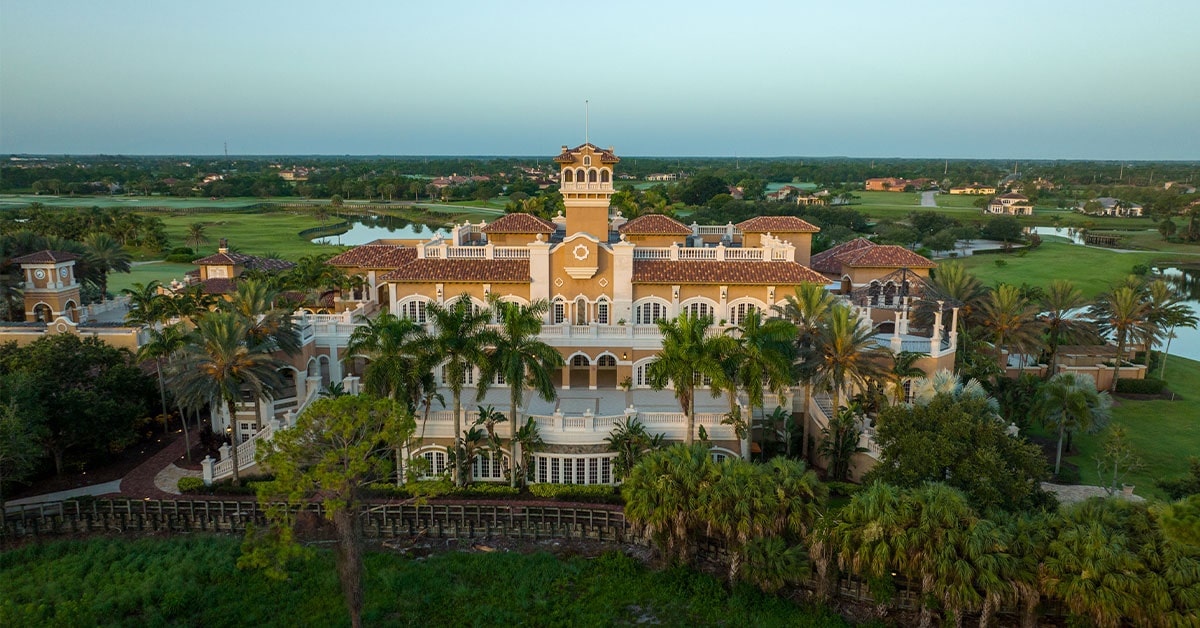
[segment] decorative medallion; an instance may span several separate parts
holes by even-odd
[[[37,269],[34,273],[35,278],[40,280],[45,279],[46,273],[44,269]]]
[[[556,279],[554,283],[556,287],[562,287],[564,283],[563,279],[561,277]]]
[[[598,283],[602,288],[607,286],[609,283],[607,279],[602,277],[599,281]]]
[[[576,259],[581,261],[587,259],[590,253],[589,248],[585,244],[579,243],[573,250],[573,255]]]
[[[67,267],[64,267],[60,268],[59,273],[62,278],[67,278],[68,274],[68,269]]]

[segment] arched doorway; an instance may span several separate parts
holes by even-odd
[[[571,357],[569,364],[569,382],[571,388],[580,388],[585,389],[589,387],[589,374],[591,362],[587,355],[581,354],[577,354]]]
[[[616,357],[608,354],[603,354],[597,360],[597,387],[602,388],[615,389],[617,385]]]

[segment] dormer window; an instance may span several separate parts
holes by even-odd
[[[591,157],[590,155],[586,155],[583,159],[583,165],[586,166],[590,166],[591,164]]]

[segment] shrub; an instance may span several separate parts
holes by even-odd
[[[1133,379],[1120,378],[1117,382],[1116,393],[1139,394],[1153,395],[1162,393],[1165,386],[1165,381],[1157,378]]]
[[[1065,465],[1061,467],[1059,474],[1055,477],[1055,481],[1060,484],[1078,484],[1080,481],[1080,473],[1078,468]]]
[[[368,488],[368,497],[377,498],[404,499],[418,496],[432,498],[444,497],[465,498],[481,498],[514,497],[520,494],[520,490],[504,484],[490,483],[477,483],[464,487],[456,487],[449,481],[436,480],[410,482],[402,486],[384,483],[373,483]]]
[[[196,255],[191,253],[173,253],[168,255],[164,258],[166,262],[175,263],[182,263],[186,264],[190,263],[196,259]]]
[[[566,501],[571,501],[595,503],[606,503],[621,504],[625,502],[617,487],[603,485],[568,485],[546,484],[534,484],[529,487],[530,493],[536,497]]]
[[[207,488],[201,478],[193,477],[182,477],[177,483],[177,488],[184,494],[198,494],[207,490]]]
[[[194,250],[189,247],[175,247],[170,250],[169,255],[187,255],[191,256],[194,255]]]
[[[825,484],[828,488],[832,496],[850,497],[860,492],[864,488],[860,485],[849,482],[826,482]]]

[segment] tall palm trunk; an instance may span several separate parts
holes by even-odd
[[[189,432],[187,422],[187,417],[183,408],[177,404],[177,409],[180,415],[180,419],[185,441],[185,456],[188,463],[192,462]]]
[[[169,421],[168,412],[165,396],[165,385],[161,367],[161,358],[155,358],[155,362],[160,394],[160,399],[162,410],[164,435],[168,434],[168,425]]]
[[[810,449],[809,445],[811,416],[809,410],[812,394],[812,385],[810,381],[805,383],[805,404],[803,410],[804,423],[802,427],[801,458],[806,462],[810,462],[809,455]],[[787,452],[790,457],[791,451],[791,437],[790,430],[786,430],[788,435],[787,448]]]
[[[1113,379],[1110,386],[1110,392],[1115,393],[1119,379],[1120,368],[1126,343],[1126,336],[1124,332],[1119,332],[1118,339],[1117,353],[1115,357]]]
[[[518,461],[522,461],[520,449],[520,445],[517,440],[517,428],[516,424],[518,415],[518,406],[520,402],[520,386],[512,385],[510,400],[509,420],[510,424],[510,487],[515,488],[518,486],[517,478],[518,468]],[[520,471],[522,475],[522,479],[521,484],[524,485],[524,476],[527,470],[522,467]]]
[[[1165,368],[1169,352],[1171,341],[1174,335],[1175,326],[1172,326],[1167,335],[1166,345],[1165,345],[1160,367],[1160,375],[1159,379],[1165,379]]]
[[[464,486],[462,470],[467,462],[459,459],[466,453],[462,450],[462,423],[461,391],[454,391],[454,402],[453,406],[454,418],[454,443],[455,461],[453,473],[455,485],[459,487]]]
[[[238,431],[237,427],[235,402],[231,399],[227,401],[227,407],[229,414],[231,441],[232,441],[231,452],[231,456],[233,471],[232,486],[240,486],[240,474],[238,454]]]
[[[695,431],[696,431],[695,420],[695,394],[694,373],[692,384],[689,388],[689,392],[687,412],[687,435],[686,444],[690,446],[694,443]]]
[[[1055,476],[1059,475],[1063,448],[1063,443],[1065,432],[1065,424],[1060,422],[1057,447],[1055,470]]]

